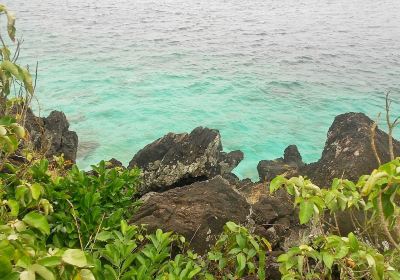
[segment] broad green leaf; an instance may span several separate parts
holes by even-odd
[[[50,270],[43,266],[38,264],[33,264],[30,269],[34,271],[35,271],[35,273],[39,275],[45,280],[53,280],[57,279],[54,277],[54,275]]]
[[[88,269],[82,269],[77,273],[73,279],[76,280],[96,280],[92,272]]]
[[[229,230],[230,231],[232,232],[236,232],[238,227],[238,225],[237,225],[233,222],[228,222],[227,221],[226,226]]]
[[[0,279],[4,280],[19,280],[20,278],[20,274],[17,272],[12,272],[3,278]]]
[[[40,196],[42,191],[42,186],[36,183],[35,183],[33,184],[32,184],[30,188],[31,190],[32,198],[36,200],[39,199]]]
[[[283,175],[282,177],[281,175],[276,177],[271,181],[270,185],[269,190],[271,194],[273,193],[283,186],[287,181],[287,180]]]
[[[51,267],[60,265],[62,263],[61,258],[60,256],[48,256],[50,257],[45,257],[41,259],[38,260],[38,262],[39,264],[47,267]]]
[[[110,239],[113,239],[113,234],[111,232],[105,231],[100,232],[97,236],[96,239],[100,241],[106,241]]]
[[[3,256],[0,256],[0,279],[1,279],[12,272],[12,266],[10,261],[7,257]]]
[[[236,237],[236,241],[239,246],[241,249],[245,248],[246,244],[246,240],[241,234],[237,234]]]
[[[314,203],[310,201],[306,200],[302,200],[300,203],[300,208],[299,215],[300,223],[303,224],[308,223],[311,218],[313,214],[314,210]]]
[[[246,258],[244,254],[243,253],[239,253],[237,256],[238,270],[240,272],[244,270],[246,266]]]
[[[330,270],[331,270],[334,260],[334,257],[328,252],[323,252],[322,255],[323,261],[326,267]]]
[[[83,251],[79,249],[67,249],[62,256],[62,260],[66,263],[79,267],[83,267],[87,266],[87,260],[85,255]]]
[[[357,239],[353,233],[352,232],[348,234],[349,244],[351,249],[355,252],[357,252],[359,249],[359,244]]]
[[[6,204],[9,206],[10,210],[10,215],[15,217],[18,216],[19,212],[19,203],[16,201],[11,199],[6,202]]]
[[[18,79],[20,79],[19,69],[18,68],[15,64],[10,61],[6,60],[4,60],[1,64],[1,68],[6,71],[8,72]]]
[[[34,280],[36,279],[34,271],[30,270],[25,270],[27,271],[23,271],[20,275],[20,280]]]
[[[191,279],[201,271],[201,267],[197,267],[195,268],[189,273],[187,278],[190,279]]]
[[[41,214],[37,212],[31,212],[27,214],[26,214],[24,218],[23,219],[24,222],[32,227],[39,229],[42,233],[49,235],[50,233],[50,228],[47,220],[46,217]]]
[[[365,256],[369,266],[371,267],[375,266],[375,259],[369,254],[368,254]]]

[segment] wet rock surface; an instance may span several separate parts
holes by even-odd
[[[160,192],[173,188],[188,185],[194,182],[207,180],[216,176],[230,173],[239,163],[243,158],[243,153],[240,151],[235,151],[228,153],[222,151],[221,137],[218,131],[213,129],[198,127],[189,134],[185,133],[180,134],[170,133],[148,145],[138,152],[130,162],[128,168],[138,167],[142,170],[143,176],[143,182],[140,191],[143,194],[152,191]]]

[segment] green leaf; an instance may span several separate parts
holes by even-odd
[[[9,274],[3,278],[0,279],[4,280],[19,280],[20,278],[20,274],[17,272],[13,272]]]
[[[238,225],[237,225],[233,222],[228,222],[227,221],[226,226],[229,230],[230,231],[232,232],[236,232],[238,227]]]
[[[113,234],[111,232],[105,231],[100,232],[97,236],[96,239],[100,241],[106,241],[110,239],[113,239]]]
[[[79,267],[83,267],[87,266],[87,260],[85,255],[83,251],[79,249],[67,249],[62,256],[62,260],[66,263]]]
[[[42,189],[41,185],[40,185],[36,183],[34,183],[30,188],[31,190],[32,198],[36,200],[39,199],[40,195],[42,191]]]
[[[323,261],[326,267],[330,270],[331,270],[334,260],[334,257],[328,252],[323,252],[322,255]]]
[[[287,181],[287,180],[283,175],[282,177],[281,175],[276,177],[271,181],[270,185],[269,190],[271,194],[273,193],[283,186]]]
[[[191,279],[197,274],[201,271],[201,267],[197,267],[195,268],[189,273],[187,278],[190,279]]]
[[[369,254],[368,254],[365,256],[369,266],[371,267],[375,266],[375,259]]]
[[[394,208],[394,204],[391,200],[391,195],[389,194],[382,194],[382,206],[385,218],[387,218],[393,215],[395,207]]]
[[[306,200],[302,200],[300,203],[300,210],[299,215],[300,223],[303,224],[308,223],[311,218],[313,214],[314,210],[314,203],[310,201]]]
[[[245,248],[246,244],[246,240],[241,234],[237,234],[236,237],[236,241],[239,246],[241,249]]]
[[[34,271],[39,275],[45,280],[55,280],[54,274],[48,269],[45,267],[41,265],[37,264],[33,264],[30,269]]]
[[[96,280],[92,272],[88,269],[82,269],[77,273],[73,279],[76,280]]]
[[[23,271],[20,275],[20,280],[34,280],[36,279],[34,271],[30,270],[25,270],[27,271]]]
[[[19,69],[18,68],[15,64],[10,61],[6,60],[4,60],[1,64],[1,68],[6,71],[8,72],[18,79],[20,79]]]
[[[3,256],[0,256],[0,279],[1,279],[12,272],[12,266],[10,261],[7,257]]]
[[[352,232],[348,234],[349,244],[351,249],[355,252],[357,252],[359,249],[359,244],[357,239],[355,235]]]
[[[243,253],[239,253],[237,256],[238,270],[238,272],[240,272],[244,270],[246,266],[246,258],[244,254]]]
[[[39,264],[47,267],[51,267],[60,265],[62,263],[61,258],[60,256],[48,256],[50,257],[45,257],[41,259],[38,260],[38,262]]]
[[[33,94],[34,93],[33,82],[31,75],[27,69],[19,67],[19,73],[22,80],[27,91],[31,94]]]
[[[11,199],[6,202],[7,204],[10,209],[10,215],[14,217],[17,217],[19,213],[19,203],[16,201]]]
[[[15,34],[16,30],[15,25],[15,19],[16,21],[15,15],[11,12],[8,11],[6,12],[7,16],[7,28],[8,34],[11,40],[14,41],[15,41]]]
[[[50,228],[47,220],[46,217],[41,214],[37,212],[31,212],[27,214],[26,214],[24,218],[23,219],[24,222],[32,227],[39,229],[43,234],[49,235],[50,233]]]

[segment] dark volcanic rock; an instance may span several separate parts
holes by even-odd
[[[224,224],[228,221],[245,224],[250,211],[250,207],[243,196],[238,193],[228,182],[219,175],[210,180],[195,183],[191,185],[180,188],[171,189],[162,193],[150,193],[146,195],[145,202],[134,216],[131,222],[137,224],[147,224],[150,231],[159,228],[169,231],[174,231],[185,236],[190,242],[192,247],[198,252],[204,252],[210,244],[213,244],[218,236],[222,232]]]
[[[257,168],[260,180],[263,182],[268,182],[275,178],[276,176],[280,175],[284,175],[289,177],[297,175],[300,167],[304,166],[304,163],[302,162],[302,158],[296,146],[294,145],[290,145],[285,149],[284,153],[284,157],[273,160],[263,160],[258,163]]]
[[[25,126],[35,149],[44,153],[46,157],[51,158],[55,155],[58,156],[64,153],[64,158],[75,163],[78,144],[78,135],[73,131],[69,131],[69,124],[64,113],[57,111],[52,111],[49,116],[44,118],[36,117],[30,109],[28,109],[25,122]]]
[[[148,145],[138,152],[130,162],[128,168],[139,167],[143,173],[143,182],[140,190],[142,194],[152,191],[162,191],[176,187],[184,186],[199,181],[209,179],[217,175],[222,175],[230,173],[239,163],[243,158],[243,152],[237,151],[226,153],[222,152],[221,138],[218,130],[198,127],[189,134],[187,133],[178,134],[170,133]]]
[[[362,175],[371,173],[373,169],[378,168],[378,163],[374,154],[371,143],[371,128],[374,122],[363,113],[346,113],[336,117],[328,132],[327,139],[321,158],[318,162],[306,166],[300,173],[308,175],[316,184],[323,186],[329,186],[334,178],[344,178],[355,181]],[[375,138],[375,147],[383,164],[390,161],[388,145],[388,134],[379,129],[376,129]],[[400,141],[393,140],[395,157],[400,155]]]

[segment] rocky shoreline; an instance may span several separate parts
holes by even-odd
[[[140,187],[140,193],[143,203],[138,212],[134,213],[130,222],[137,224],[146,224],[150,230],[158,228],[169,231],[174,231],[185,236],[194,250],[201,253],[206,251],[222,232],[223,226],[228,220],[245,225],[255,233],[265,237],[271,242],[273,249],[271,257],[309,236],[311,229],[299,225],[291,199],[283,191],[270,196],[267,184],[275,177],[282,174],[288,177],[301,175],[309,177],[313,182],[322,187],[330,186],[331,180],[338,177],[355,180],[379,166],[371,144],[371,129],[374,122],[363,113],[346,113],[336,117],[328,131],[325,146],[320,159],[316,162],[309,164],[304,163],[300,153],[295,145],[288,146],[285,150],[282,158],[260,161],[257,167],[260,182],[253,182],[249,179],[241,180],[231,172],[244,158],[242,151],[224,152],[218,130],[198,127],[189,133],[170,133],[146,146],[134,155],[127,168],[139,167],[142,171],[142,183]],[[78,144],[76,133],[69,131],[69,124],[64,114],[60,112],[52,112],[48,118],[38,118],[29,113],[26,126],[37,149],[44,149],[48,157],[64,153],[65,158],[75,163]],[[376,129],[375,136],[376,151],[383,163],[389,161],[388,136],[384,131]],[[395,156],[400,156],[400,141],[393,140]],[[275,265],[269,270],[271,274],[278,273]],[[117,160],[111,159],[111,164],[122,166]],[[338,223],[346,227],[347,222],[345,218]],[[38,143],[46,143],[46,148],[40,147]]]

